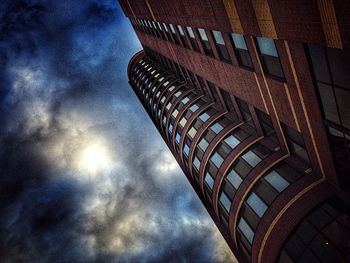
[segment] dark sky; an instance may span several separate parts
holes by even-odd
[[[141,47],[128,21],[124,16],[117,1],[69,0],[50,1],[30,0],[1,0],[0,5],[0,262],[200,262],[231,262],[233,258],[230,251],[179,168],[127,82],[126,68],[129,60]]]

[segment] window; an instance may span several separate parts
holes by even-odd
[[[220,102],[220,98],[218,94],[218,92],[215,85],[211,82],[209,81],[207,81],[207,86],[208,84],[209,91],[212,97],[215,102]]]
[[[170,108],[171,108],[172,104],[173,103],[169,102],[166,107],[167,112]]]
[[[350,229],[349,224],[345,223],[341,218],[349,218],[349,212],[343,202],[337,198],[331,197],[322,204],[311,211],[295,229],[289,237],[283,246],[281,252],[278,262],[283,263],[286,258],[292,259],[292,262],[320,262],[324,263],[331,262],[347,262],[350,244]],[[323,224],[318,226],[319,221],[323,222]]]
[[[193,164],[197,169],[198,170],[199,170],[200,164],[200,162],[198,158],[197,159],[197,155],[194,159]]]
[[[223,159],[217,152],[211,157],[211,160],[215,165],[217,168],[221,168],[220,167],[224,160]]]
[[[179,124],[183,127],[186,125],[187,121],[187,119],[183,117],[180,121]]]
[[[284,189],[288,187],[289,183],[287,180],[286,180],[279,174],[274,170],[273,170],[264,177],[264,179],[270,183],[278,192],[282,192]]]
[[[241,184],[243,180],[242,179],[235,171],[235,170],[232,169],[227,176],[227,180],[235,187],[236,191],[240,185]]]
[[[176,143],[179,143],[180,141],[180,137],[181,137],[179,133],[177,133],[175,139]]]
[[[220,200],[219,198],[221,204],[222,204],[226,211],[228,212],[230,211],[231,203],[231,202],[227,196],[223,191],[220,196]]]
[[[183,151],[186,156],[188,156],[189,152],[189,146],[186,144],[185,143]]]
[[[199,119],[203,121],[204,122],[209,119],[210,116],[205,112],[206,113],[201,114],[199,117]]]
[[[296,156],[305,163],[305,164],[310,165],[310,163],[308,155],[302,134],[296,130],[283,123],[281,124],[289,148],[290,152]]]
[[[203,139],[199,142],[198,146],[204,151],[206,150],[209,144],[205,139],[206,138],[201,138]]]
[[[246,201],[256,214],[261,218],[263,214],[264,214],[267,209],[267,205],[253,192],[252,192]]]
[[[195,36],[191,27],[186,27],[186,29],[188,33],[191,44],[193,50],[199,52],[200,50]]]
[[[349,49],[340,49],[328,48],[317,45],[310,45],[308,47],[310,62],[313,69],[316,91],[319,95],[320,100],[319,102],[321,110],[323,114],[324,123],[333,155],[333,158],[341,186],[346,191],[350,191],[350,163],[350,108],[348,104],[350,100],[350,76],[349,72],[350,58],[350,53]]]
[[[232,135],[228,137],[224,140],[233,150],[240,142],[237,138]]]
[[[213,188],[214,182],[213,178],[210,176],[211,175],[207,173],[205,177],[205,181],[211,190]]]
[[[163,27],[165,31],[168,41],[172,41],[172,38],[168,28],[167,24],[163,23]]]
[[[213,52],[211,47],[207,36],[204,29],[200,28],[198,28],[198,31],[200,38],[205,54],[209,56],[213,56]]]
[[[221,32],[213,30],[212,32],[215,43],[220,59],[225,62],[230,63],[231,63],[231,60],[223,37]]]
[[[174,95],[175,97],[179,97],[182,93],[181,91],[177,91]]]
[[[234,107],[230,94],[226,91],[221,88],[220,87],[220,91],[224,100],[226,108],[229,111],[233,111],[233,112],[235,111]]]
[[[173,38],[176,44],[180,44],[180,42],[178,38],[178,36],[176,32],[175,27],[171,24],[169,24],[170,29],[173,35]]]
[[[172,114],[173,117],[176,118],[179,112],[177,109],[175,109]]]
[[[170,135],[171,133],[172,135],[173,126],[174,125],[170,123],[169,126],[168,130]]]
[[[242,232],[245,237],[249,242],[251,245],[253,240],[254,234],[254,233],[250,227],[247,223],[242,217],[239,222],[238,227]]]
[[[158,29],[160,30],[159,33],[161,38],[164,39],[164,35],[162,26],[161,26],[160,22],[156,22],[157,24]]]
[[[284,79],[284,75],[282,67],[280,62],[278,53],[275,44],[274,40],[270,38],[260,37],[256,37],[256,41],[258,48],[260,58],[264,71],[266,75],[276,77],[279,79]]]
[[[223,129],[223,127],[220,123],[216,123],[210,127],[211,130],[217,134]]]
[[[187,97],[184,98],[180,101],[184,104],[186,104],[189,100],[189,98]]]
[[[181,25],[177,25],[177,27],[181,40],[183,46],[187,48],[189,47],[184,31]]]
[[[189,109],[190,110],[193,112],[194,112],[199,108],[197,104],[192,105]]]
[[[256,155],[253,151],[249,150],[251,151],[246,152],[242,157],[245,161],[253,167],[254,167],[260,163],[261,159],[260,157]]]
[[[248,104],[244,101],[237,98],[236,99],[237,103],[239,107],[240,111],[244,121],[245,122],[255,129],[255,126],[254,121],[251,114]]]
[[[189,131],[188,134],[188,136],[192,139],[193,139],[197,131],[193,126]]]

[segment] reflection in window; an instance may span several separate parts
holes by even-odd
[[[213,188],[214,182],[213,178],[210,176],[211,175],[207,173],[205,177],[205,181],[211,190]]]
[[[209,128],[215,133],[218,134],[223,128],[223,126],[219,123],[215,123],[214,125]]]
[[[239,213],[239,218],[243,218],[252,231],[254,236],[261,219],[267,210],[278,196],[280,192],[284,191],[289,185],[297,181],[305,172],[298,170],[299,167],[295,167],[296,163],[293,161],[293,157],[289,157],[275,167],[256,182],[244,202]],[[244,255],[249,259],[251,251],[251,244],[245,243],[245,237],[238,235],[239,246]],[[236,181],[239,176],[237,173],[229,178],[232,184],[240,185],[241,181],[242,180]]]
[[[329,140],[329,144],[332,150],[333,158],[341,186],[345,191],[349,191],[350,187],[350,110],[349,104],[350,98],[350,76],[349,72],[350,58],[350,53],[349,49],[338,49],[328,48],[317,45],[309,45],[308,48],[311,62],[316,83],[316,89],[320,98],[320,104],[325,126]]]
[[[182,27],[183,26],[177,25],[178,30],[181,40],[183,46],[187,48],[189,47],[184,31]]]
[[[284,79],[284,74],[282,68],[277,50],[275,44],[274,40],[270,38],[260,37],[256,37],[256,41],[262,66],[264,70],[265,74],[282,79]]]
[[[206,55],[213,56],[213,52],[209,42],[208,38],[204,29],[200,28],[198,28],[198,32],[200,37],[200,40],[202,44],[204,51]]]
[[[231,60],[224,40],[221,32],[213,30],[212,32],[215,43],[220,59],[225,62],[230,63],[231,63]]]
[[[225,193],[223,192],[220,197],[220,199],[219,199],[221,203],[228,213],[230,211],[231,203],[231,202]]]
[[[199,52],[200,50],[198,46],[196,38],[191,27],[186,27],[186,29],[188,33],[192,47],[193,50]]]
[[[238,62],[241,67],[245,67],[251,69],[253,68],[253,66],[246,42],[243,35],[238,34],[234,33],[231,33],[230,35],[233,46],[235,53]]]
[[[278,263],[289,262],[321,262],[325,263],[332,262],[348,262],[350,245],[350,226],[345,220],[350,216],[348,208],[342,201],[335,197],[331,197],[318,207],[311,211],[294,230],[285,243],[280,253]]]
[[[310,163],[308,155],[303,137],[301,133],[294,129],[283,123],[281,124],[287,143],[291,153],[298,157],[301,160],[309,167],[310,167]]]
[[[238,225],[239,230],[243,233],[244,237],[248,240],[250,244],[252,244],[254,233],[250,227],[247,223],[243,218],[241,218]]]

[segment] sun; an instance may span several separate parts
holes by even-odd
[[[100,172],[107,171],[111,166],[111,160],[110,155],[107,148],[104,145],[97,143],[88,146],[84,149],[81,152],[79,158],[78,165],[78,169],[82,172],[94,175]]]

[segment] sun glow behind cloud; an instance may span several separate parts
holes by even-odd
[[[105,146],[101,143],[92,143],[85,148],[79,153],[77,166],[79,171],[92,175],[95,175],[96,173],[110,170],[111,164],[111,158],[106,146]]]

